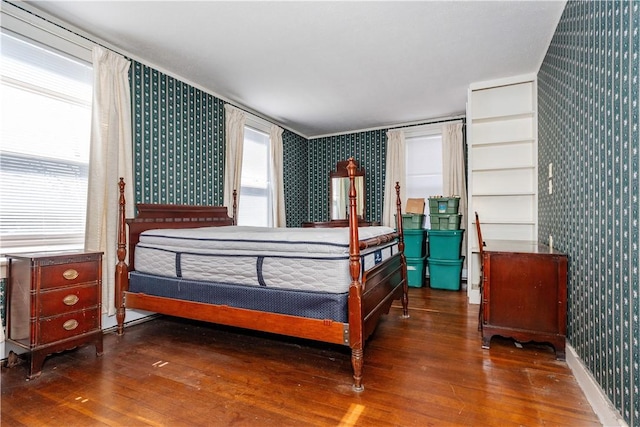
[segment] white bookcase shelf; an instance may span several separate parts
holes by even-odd
[[[487,193],[477,193],[473,195],[476,197],[502,197],[523,196],[533,196],[537,194],[538,193],[532,192],[517,192],[513,191],[515,192]],[[481,223],[483,222],[481,218]]]
[[[533,117],[534,113],[533,111],[525,111],[523,112],[515,113],[511,114],[493,115],[474,117],[473,120],[475,124],[478,124],[494,122],[501,122],[510,120],[529,119]]]
[[[536,223],[537,222],[533,221],[511,220],[495,219],[482,219],[481,222],[482,225],[489,224],[507,224],[511,225],[512,224],[531,225],[535,225]],[[473,221],[473,225],[475,228],[475,221]]]
[[[468,91],[467,114],[468,174],[469,179],[468,190],[468,248],[469,301],[479,303],[479,262],[477,237],[475,231],[475,211],[479,215],[484,239],[531,240],[537,239],[538,170],[537,151],[537,84],[535,74],[487,82],[472,84]]]
[[[526,170],[535,169],[535,166],[512,166],[510,167],[504,167],[500,168],[496,167],[492,168],[474,168],[473,167],[472,172],[476,173],[487,172],[492,172],[510,170]]]
[[[486,147],[501,146],[510,145],[527,144],[531,144],[533,141],[533,139],[530,138],[526,139],[515,140],[493,141],[478,141],[478,148]]]

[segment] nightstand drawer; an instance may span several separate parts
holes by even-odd
[[[40,317],[48,317],[98,306],[100,297],[100,289],[95,282],[90,284],[70,287],[58,289],[51,291],[42,292],[39,300],[40,304],[38,313]]]
[[[99,328],[100,315],[97,308],[69,313],[64,315],[41,319],[40,324],[38,342],[40,344],[45,344],[74,337],[85,333],[93,331]]]
[[[45,289],[96,281],[98,278],[98,267],[99,263],[96,261],[87,261],[89,262],[70,263],[45,266],[41,267],[41,279],[40,288]]]

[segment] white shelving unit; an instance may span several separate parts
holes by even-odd
[[[468,91],[467,114],[468,172],[468,255],[468,295],[470,303],[480,303],[479,284],[480,279],[478,245],[475,224],[475,211],[479,214],[484,239],[537,240],[538,169],[537,150],[537,88],[535,75],[525,75],[511,78],[472,84]]]

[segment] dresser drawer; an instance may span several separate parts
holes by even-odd
[[[100,295],[100,289],[96,282],[90,284],[68,287],[42,292],[39,299],[39,308],[38,313],[39,317],[48,317],[89,308],[98,306]]]
[[[100,314],[96,308],[69,313],[63,315],[47,318],[40,319],[39,324],[39,329],[38,344],[40,345],[70,338],[98,329],[100,324]]]
[[[40,288],[43,289],[59,287],[89,282],[93,282],[98,279],[99,269],[99,262],[95,261],[88,261],[86,262],[70,263],[54,265],[50,265],[41,267],[41,279]]]

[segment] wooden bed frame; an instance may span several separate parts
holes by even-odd
[[[382,314],[388,314],[393,300],[400,299],[403,307],[403,318],[408,318],[408,285],[402,226],[402,221],[397,221],[397,232],[383,239],[377,238],[359,242],[358,219],[356,212],[356,193],[354,183],[355,166],[353,159],[349,159],[348,171],[350,180],[349,265],[351,280],[348,298],[348,323],[324,319],[317,319],[211,304],[155,296],[139,293],[129,292],[129,272],[134,270],[134,248],[142,231],[161,228],[186,228],[231,225],[235,223],[235,201],[233,212],[234,218],[229,218],[226,207],[179,206],[175,205],[138,205],[138,217],[127,221],[125,217],[124,180],[120,179],[118,243],[115,285],[118,332],[119,336],[124,333],[125,308],[145,310],[168,315],[295,337],[349,346],[351,350],[351,358],[355,391],[362,391],[363,353],[366,339],[372,334]],[[360,250],[397,236],[400,252],[365,272],[360,282]],[[401,218],[400,184],[396,183],[397,209],[397,218]],[[130,265],[125,264],[127,240],[126,224],[129,228],[129,243]]]

